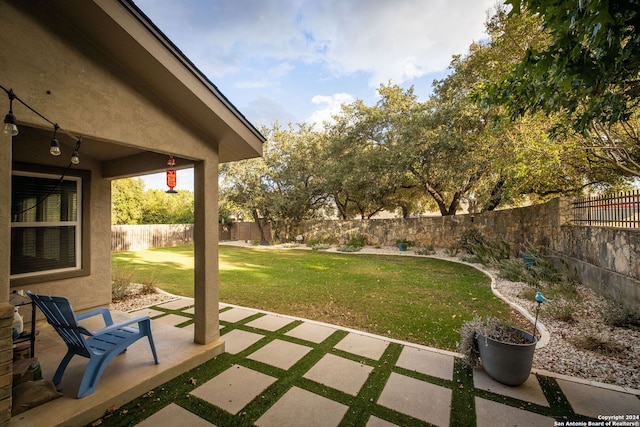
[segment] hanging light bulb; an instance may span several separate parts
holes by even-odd
[[[10,107],[9,112],[5,115],[3,133],[8,134],[12,136],[16,136],[19,132],[16,123],[16,118],[12,110],[12,103],[16,96],[15,95],[12,89],[9,89],[8,94],[10,101]]]
[[[76,165],[80,163],[79,152],[80,145],[82,142],[81,138],[77,140],[76,146],[72,154],[71,161],[74,165]]]
[[[56,122],[54,125],[54,131],[53,138],[51,142],[50,150],[50,154],[54,156],[60,156],[61,152],[60,146],[59,142],[56,137],[57,129],[58,131],[59,127]]]

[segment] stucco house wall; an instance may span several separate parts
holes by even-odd
[[[47,19],[48,27],[43,27],[41,22],[3,2],[0,13],[5,19],[8,31],[21,36],[15,38],[14,51],[21,53],[3,65],[3,74],[10,76],[10,84],[17,94],[40,112],[84,139],[79,151],[81,162],[72,168],[91,171],[90,206],[90,255],[88,260],[91,276],[35,283],[31,280],[12,281],[11,289],[28,288],[34,292],[53,294],[63,293],[71,299],[75,309],[82,310],[109,304],[111,300],[110,286],[110,181],[103,178],[102,164],[91,157],[91,145],[96,143],[93,138],[112,141],[123,141],[160,152],[169,152],[180,157],[195,157],[217,162],[215,141],[207,150],[189,128],[178,123],[175,117],[168,114],[169,107],[150,93],[125,71],[60,18],[43,7],[38,18]],[[66,168],[75,141],[65,135],[58,136],[64,153],[58,157],[51,156],[48,151],[52,132],[47,129],[48,124],[14,102],[14,111],[19,121],[33,123],[46,129],[41,130],[20,126],[20,132],[13,140],[13,161],[31,165],[45,165]],[[52,33],[51,28],[63,28],[63,34]],[[167,166],[161,161],[156,167],[160,169]]]
[[[57,136],[63,153],[57,158],[48,154],[54,126],[17,101],[12,104],[19,131],[15,137],[0,133],[0,183],[7,191],[0,192],[0,271],[0,426],[10,417],[12,343],[10,333],[13,307],[8,303],[10,292],[17,289],[68,296],[77,312],[108,304],[111,300],[110,244],[111,240],[111,180],[164,171],[170,154],[176,161],[176,169],[194,167],[195,195],[194,253],[195,261],[195,314],[194,343],[210,345],[220,353],[224,347],[219,338],[218,304],[217,201],[218,163],[260,156],[264,138],[194,65],[128,0],[0,0],[0,84],[60,127]],[[69,174],[83,173],[86,187],[81,227],[86,238],[82,246],[83,262],[81,271],[10,278],[12,169],[50,173],[59,177],[67,166],[78,136],[82,139],[79,164],[72,166]],[[5,91],[0,91],[0,109],[10,107]]]

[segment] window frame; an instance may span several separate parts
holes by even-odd
[[[72,223],[76,223],[76,246],[75,250],[76,266],[58,269],[16,274],[10,276],[10,287],[23,286],[29,284],[46,282],[90,275],[90,214],[90,199],[91,171],[68,169],[64,178],[77,181],[78,190],[77,215],[75,221],[51,222],[42,222],[16,223],[11,220],[11,229],[46,224],[53,227],[56,223],[60,226],[66,226]],[[59,179],[65,171],[65,168],[52,167],[19,163],[14,163],[12,170],[12,175],[29,176],[53,179]]]

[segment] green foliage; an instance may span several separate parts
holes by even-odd
[[[114,268],[112,271],[112,300],[116,301],[124,299],[129,296],[131,292],[132,282],[134,274],[134,270],[127,268]]]
[[[336,250],[340,252],[357,252],[361,250],[362,248],[362,246],[352,245],[341,245],[343,246],[339,246]]]
[[[154,272],[137,273],[134,269],[124,266],[117,266],[112,269],[112,301],[122,300],[133,295],[146,295],[156,293],[156,281]]]
[[[320,245],[329,245],[329,246],[338,242],[337,237],[332,233],[325,231],[314,238],[312,238],[307,241],[307,246],[313,247]]]
[[[312,250],[326,250],[331,248],[331,245],[327,244],[318,243],[311,246]]]
[[[353,233],[348,235],[347,242],[347,246],[359,247],[361,248],[365,246],[366,244],[366,239],[364,235],[360,233]]]
[[[579,348],[611,356],[621,356],[627,354],[630,348],[617,342],[611,338],[592,334],[586,334],[584,335],[573,338],[572,343]]]
[[[476,246],[485,244],[485,239],[481,232],[475,227],[470,227],[465,230],[462,234],[458,241],[457,246],[461,249],[465,250],[465,252],[469,254],[473,254],[473,247]]]
[[[435,250],[433,246],[434,245],[427,245],[423,247],[415,250],[415,253],[419,255],[431,255],[435,254]]]
[[[635,306],[628,304],[621,304],[614,301],[610,300],[603,314],[604,314],[605,322],[612,326],[635,329],[640,329],[640,307]]]
[[[640,30],[638,26],[639,6],[636,0],[623,0],[604,2],[593,0],[576,1],[570,0],[513,0],[506,2],[513,5],[513,14],[531,13],[540,16],[549,35],[549,42],[541,46],[531,46],[517,66],[501,87],[505,102],[516,115],[529,110],[542,110],[549,113],[562,112],[572,121],[574,129],[581,131],[589,128],[592,122],[611,124],[628,120],[634,110],[640,103]]]
[[[572,324],[577,322],[575,315],[578,308],[578,302],[575,300],[564,300],[566,299],[558,300],[555,299],[547,304],[543,312],[545,316],[550,318],[556,320]]]
[[[326,191],[322,184],[325,180],[321,173],[323,165],[321,161],[325,136],[306,125],[285,129],[276,124],[272,129],[262,129],[263,134],[267,137],[267,141],[263,146],[263,156],[259,158],[227,163],[221,166],[220,198],[233,205],[236,209],[246,213],[263,230],[263,224],[271,223],[276,238],[282,241],[290,241],[294,239],[293,227],[302,221],[313,218],[327,208]]]
[[[192,191],[180,191],[171,195],[159,190],[145,190],[142,178],[130,178],[112,181],[112,224],[190,224],[194,222],[194,196]]]
[[[157,283],[154,272],[149,273],[151,274],[146,275],[139,280],[141,287],[140,285],[139,293],[145,295],[156,293],[157,291],[156,287]]]
[[[484,265],[494,265],[498,264],[504,260],[508,260],[510,256],[510,246],[508,242],[504,241],[494,242],[470,244],[471,253],[477,258],[478,262]]]
[[[140,224],[142,220],[145,195],[144,182],[139,178],[127,178],[129,179],[114,180],[111,184],[112,193],[111,200],[112,224],[122,225],[123,224]]]

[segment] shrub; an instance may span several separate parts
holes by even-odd
[[[545,315],[555,320],[573,324],[577,322],[577,320],[574,316],[577,308],[575,302],[571,301],[563,300],[553,301],[546,307],[545,311]]]
[[[311,247],[322,245],[332,245],[337,243],[337,239],[334,234],[325,231],[316,237],[308,240],[306,244]]]
[[[127,297],[131,293],[132,280],[134,272],[130,269],[114,269],[112,272],[112,300],[116,301],[121,300]]]
[[[472,244],[470,246],[471,253],[477,258],[478,262],[484,265],[493,265],[498,264],[503,260],[508,260],[510,257],[510,244],[502,240],[502,242],[483,242]]]
[[[485,245],[485,239],[477,228],[473,227],[464,231],[459,240],[458,245],[459,248],[465,250],[468,254],[473,254],[472,247],[475,245]]]
[[[347,245],[344,245],[339,247],[335,250],[342,252],[356,252],[361,250],[362,248],[362,246]]]
[[[324,244],[315,244],[312,246],[312,250],[326,250],[332,247],[330,246],[332,245]]]
[[[432,245],[428,245],[424,247],[416,250],[416,254],[421,255],[430,255],[435,254],[435,251],[433,246]]]
[[[620,355],[625,353],[629,348],[609,338],[596,336],[594,335],[588,334],[575,338],[572,343],[577,347],[583,349],[607,355]]]
[[[361,248],[365,246],[366,242],[365,236],[363,234],[359,233],[354,233],[356,234],[349,234],[346,246],[350,246],[357,247]]]
[[[141,281],[141,286],[139,289],[139,293],[145,295],[152,294],[157,292],[156,285],[156,280],[155,275],[153,272],[148,276],[144,277]]]
[[[620,304],[614,301],[609,301],[604,313],[604,318],[606,323],[612,326],[635,329],[640,328],[640,307],[634,307],[628,304]]]

